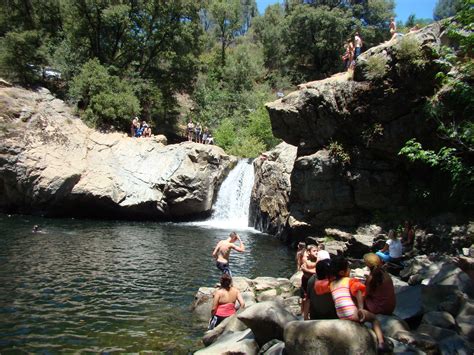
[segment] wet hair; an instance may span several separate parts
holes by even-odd
[[[307,245],[303,242],[299,242],[297,246],[297,249],[300,250],[304,249],[306,246]]]
[[[316,264],[316,273],[318,280],[323,280],[329,277],[330,276],[331,266],[331,260],[329,259],[325,259],[320,261]]]
[[[237,234],[234,230],[233,232],[231,232],[229,236],[232,238],[237,238]]]
[[[308,250],[308,251],[312,249],[312,248],[316,248],[318,247],[314,244],[310,244],[306,246],[306,250]]]
[[[334,277],[337,280],[341,278],[340,272],[348,269],[348,260],[341,256],[339,256],[331,260],[331,268],[330,275]]]
[[[220,283],[221,287],[227,290],[229,290],[232,284],[232,278],[231,276],[227,274],[223,274],[220,279]]]

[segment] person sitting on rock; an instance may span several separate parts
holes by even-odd
[[[232,286],[232,277],[227,274],[223,274],[220,279],[220,287],[214,294],[213,299],[213,303],[212,307],[211,316],[208,329],[212,329],[220,324],[223,320],[232,315],[236,313],[236,307],[235,302],[238,301],[240,305],[240,309],[245,307],[245,303],[241,295],[240,291],[236,288]]]
[[[370,273],[365,282],[366,288],[366,295],[364,301],[365,309],[375,314],[391,315],[395,309],[396,305],[396,299],[394,287],[392,279],[389,273],[383,269],[382,262],[376,254],[372,253],[367,253],[363,258],[366,265],[369,269]]]
[[[331,277],[330,288],[336,311],[338,318],[362,323],[366,321],[372,322],[374,331],[377,337],[379,350],[385,350],[385,343],[380,323],[374,314],[368,311],[363,308],[364,303],[363,298],[365,291],[365,286],[357,279],[353,278],[349,278],[350,272],[347,260],[341,257],[337,257],[331,261]],[[357,307],[352,298],[355,297],[357,301]]]
[[[316,274],[312,276],[308,282],[307,291],[310,302],[310,320],[321,319],[336,319],[338,318],[329,286],[330,282],[328,278],[330,274],[331,266],[331,259],[323,259],[325,260],[318,261],[316,265]]]
[[[301,311],[303,315],[304,320],[309,320],[309,305],[310,307],[307,291],[308,282],[311,277],[316,273],[316,266],[318,249],[316,245],[308,245],[307,250],[307,258],[305,262],[301,265],[301,269],[303,272],[301,283],[302,293],[303,294]]]
[[[147,137],[151,137],[151,128],[147,123],[146,121],[143,121],[141,126],[142,130],[142,137],[146,138]]]
[[[386,243],[382,249],[376,252],[376,256],[377,254],[383,262],[392,262],[397,263],[402,259],[403,249],[402,244],[397,235],[393,229],[388,232],[388,239]]]
[[[413,248],[415,236],[415,232],[410,221],[405,221],[404,223],[404,227],[401,238],[402,244],[404,248],[411,249]]]
[[[208,144],[213,145],[214,143],[214,139],[211,133],[212,132],[208,132],[206,140],[204,143],[204,144]]]

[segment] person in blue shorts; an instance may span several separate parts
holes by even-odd
[[[212,255],[216,260],[216,265],[219,270],[224,274],[228,274],[229,276],[233,276],[229,266],[229,261],[230,253],[233,249],[239,252],[244,252],[245,248],[244,244],[236,232],[231,232],[228,238],[224,240],[219,241],[216,246],[212,254]],[[235,244],[239,240],[239,245]]]

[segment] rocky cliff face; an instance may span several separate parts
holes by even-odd
[[[401,219],[419,206],[413,205],[411,197],[416,192],[417,184],[436,179],[420,167],[413,168],[398,153],[408,139],[416,137],[419,142],[435,148],[440,145],[434,124],[420,118],[425,102],[425,98],[434,92],[436,72],[440,70],[440,63],[431,56],[440,46],[443,30],[437,23],[416,32],[408,34],[404,37],[415,39],[419,44],[426,60],[422,65],[408,65],[402,62],[398,53],[399,40],[389,41],[367,51],[359,57],[353,79],[345,72],[327,79],[300,85],[300,89],[277,101],[267,104],[274,134],[288,143],[297,147],[297,155],[290,177],[289,203],[280,217],[290,235],[299,238],[313,231],[323,231],[326,226],[354,227],[361,223],[373,220],[376,215],[393,216]],[[382,56],[385,65],[383,77],[370,81],[366,79],[369,57]],[[262,208],[264,221],[271,219]],[[257,170],[264,169],[265,165],[256,163]],[[267,230],[278,230],[282,227],[271,226]]]
[[[235,164],[235,159],[225,154],[223,150],[215,146],[188,143],[166,146],[165,136],[158,136],[148,139],[134,139],[118,133],[104,134],[88,128],[82,121],[72,114],[69,107],[54,97],[45,89],[31,91],[8,86],[4,83],[0,89],[0,210],[7,212],[38,213],[48,215],[62,215],[123,218],[184,219],[210,212],[217,188],[230,168]]]
[[[290,178],[296,156],[296,147],[285,143],[281,143],[273,150],[262,155],[258,158],[254,160],[255,176],[255,180],[250,203],[250,218],[249,225],[253,226],[258,229],[274,235],[281,239],[286,239],[287,235],[285,227],[289,217],[288,205],[291,188]]]

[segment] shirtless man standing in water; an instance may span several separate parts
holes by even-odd
[[[239,252],[245,252],[245,247],[239,235],[235,232],[231,232],[228,238],[224,240],[219,241],[214,250],[212,255],[216,260],[216,265],[219,270],[228,275],[233,276],[229,267],[229,258],[231,250],[233,249]],[[239,247],[234,243],[238,240],[240,243]]]

